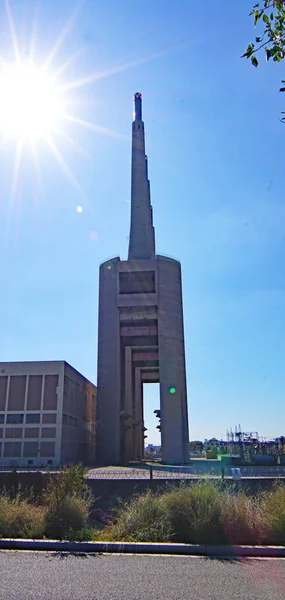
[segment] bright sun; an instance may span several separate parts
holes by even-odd
[[[51,134],[64,115],[64,97],[56,83],[56,79],[43,68],[30,63],[25,64],[21,62],[10,66],[4,64],[0,73],[0,130],[4,138],[25,142],[34,142]]]
[[[1,51],[0,56],[0,150],[11,141],[15,144],[15,152],[14,171],[12,185],[12,196],[17,193],[19,175],[21,168],[24,151],[26,146],[30,147],[39,181],[41,180],[40,173],[38,143],[43,141],[52,153],[68,180],[82,195],[82,191],[73,171],[68,165],[60,148],[60,142],[69,144],[73,150],[86,153],[73,137],[69,135],[69,125],[82,127],[100,134],[118,137],[122,137],[114,131],[69,112],[76,105],[80,109],[80,99],[74,100],[72,92],[101,79],[135,66],[146,60],[134,61],[107,71],[97,72],[73,80],[68,77],[68,71],[81,52],[76,52],[68,57],[66,61],[54,68],[54,59],[58,54],[61,46],[77,16],[78,6],[74,11],[61,31],[44,62],[39,64],[34,58],[36,54],[35,43],[36,22],[32,33],[26,44],[30,47],[28,53],[21,51],[9,0],[6,0],[6,11],[11,40],[13,59],[8,63],[4,58],[7,51]],[[61,79],[64,72],[65,84]]]

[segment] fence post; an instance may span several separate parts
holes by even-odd
[[[154,467],[150,466],[150,480],[154,479],[153,478],[153,468]]]

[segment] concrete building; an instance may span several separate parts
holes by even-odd
[[[17,466],[58,465],[64,463],[81,461],[88,464],[94,464],[95,454],[96,387],[65,361],[37,362],[0,362],[0,466]]]
[[[119,256],[101,264],[99,278],[98,382],[98,462],[106,464],[122,464],[128,461],[142,459],[144,450],[143,383],[160,382],[160,403],[162,460],[167,463],[185,463],[189,458],[188,423],[181,274],[181,267],[179,261],[160,255],[156,255],[147,161],[145,153],[145,138],[141,94],[137,93],[135,97],[135,116],[132,128],[131,218],[128,260],[120,260]]]

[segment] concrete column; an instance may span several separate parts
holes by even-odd
[[[163,462],[181,464],[189,461],[189,455],[188,413],[187,404],[185,359],[183,317],[181,278],[181,268],[179,262],[165,257],[158,256],[158,273],[159,299],[158,312],[160,389],[161,411],[161,426],[162,458]]]
[[[132,374],[132,348],[128,346],[125,349],[125,368],[124,391],[123,419],[124,437],[124,459],[126,462],[133,459],[134,454],[133,441],[133,397]]]
[[[99,312],[98,335],[98,378],[97,401],[98,428],[97,437],[97,455],[99,463],[114,465],[121,463],[122,438],[121,433],[121,368],[119,323],[117,303],[117,275],[119,258],[115,258],[100,265],[99,288]]]
[[[139,366],[135,370],[135,427],[134,432],[135,454],[136,460],[142,460],[144,453],[144,434],[143,429],[144,425],[143,416],[143,400],[142,385],[141,370]]]

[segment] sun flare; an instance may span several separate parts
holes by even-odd
[[[65,105],[63,96],[55,78],[42,67],[33,64],[20,62],[19,64],[3,65],[0,74],[0,131],[4,138],[24,142],[34,142],[51,134],[64,115]]]
[[[39,143],[44,143],[55,159],[69,181],[81,196],[85,197],[73,171],[65,160],[63,144],[68,144],[73,150],[86,156],[86,152],[73,136],[76,136],[75,127],[88,130],[100,135],[105,135],[120,139],[125,139],[121,134],[97,123],[89,119],[77,91],[102,79],[127,70],[165,54],[164,51],[105,70],[96,71],[85,76],[81,73],[74,79],[68,72],[81,53],[79,49],[60,64],[57,59],[57,67],[54,66],[55,58],[59,58],[60,49],[76,20],[82,3],[78,2],[42,64],[34,60],[37,54],[36,39],[37,22],[35,20],[31,33],[26,41],[28,52],[20,47],[17,31],[12,12],[10,0],[5,1],[8,28],[10,33],[11,48],[0,48],[0,151],[4,150],[7,143],[12,142],[15,146],[14,171],[12,183],[12,198],[17,193],[19,178],[23,162],[23,157],[26,147],[30,147],[39,183],[41,179],[39,159]],[[3,57],[10,55],[9,62]],[[20,29],[20,38],[24,37]],[[77,90],[75,99],[73,90]]]

